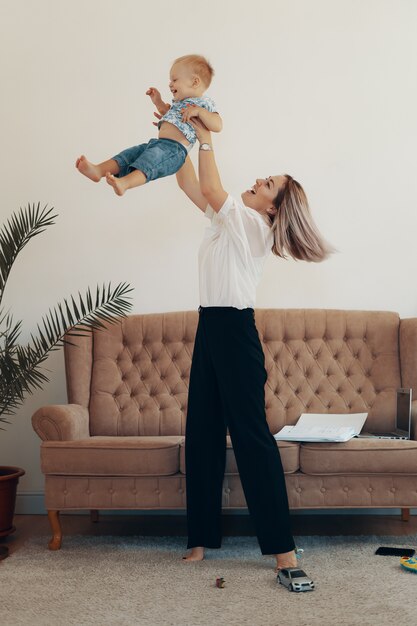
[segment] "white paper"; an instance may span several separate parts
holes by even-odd
[[[299,419],[296,425],[290,426],[286,426],[273,436],[276,440],[299,441],[313,442],[328,441],[342,442],[350,439],[359,434],[367,417],[368,413],[359,413],[355,414],[302,414]]]

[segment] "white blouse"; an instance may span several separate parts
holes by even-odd
[[[240,309],[255,308],[256,291],[264,265],[273,245],[273,234],[271,229],[257,211],[245,206],[242,202],[229,195],[217,214],[209,204],[206,208],[205,215],[212,223],[207,227],[199,252],[199,269],[200,303],[202,307],[219,306],[230,306]]]

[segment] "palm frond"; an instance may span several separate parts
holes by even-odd
[[[20,332],[21,321],[13,327],[10,315],[4,333],[0,357],[0,421],[8,423],[2,415],[12,415],[28,393],[33,393],[33,389],[40,389],[48,380],[41,367],[50,352],[58,349],[66,343],[70,343],[69,336],[85,336],[93,331],[104,329],[107,323],[112,324],[125,317],[132,306],[128,295],[133,289],[126,283],[121,283],[112,289],[110,282],[108,287],[97,287],[95,305],[89,288],[84,298],[79,294],[78,305],[72,296],[60,303],[42,319],[42,327],[37,323],[38,337],[31,336],[31,341],[25,348],[15,344]]]
[[[30,239],[44,231],[46,227],[52,225],[57,215],[51,215],[53,208],[47,209],[46,205],[41,211],[39,202],[36,206],[34,203],[25,208],[13,213],[10,219],[3,226],[0,230],[0,303],[1,303],[6,283],[12,266],[18,254],[30,240]]]
[[[60,348],[66,343],[71,343],[63,336],[85,336],[93,331],[105,328],[105,323],[114,323],[126,316],[131,307],[130,297],[126,295],[134,290],[125,283],[121,283],[112,289],[110,282],[106,290],[105,284],[101,289],[97,287],[95,305],[89,287],[84,297],[79,293],[78,306],[73,296],[58,304],[53,310],[49,309],[48,315],[42,319],[42,326],[37,324],[39,337],[35,338],[31,336],[33,349],[39,354]]]

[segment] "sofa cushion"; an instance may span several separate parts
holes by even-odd
[[[355,438],[343,443],[306,443],[300,445],[300,468],[303,473],[312,475],[335,474],[380,474],[384,473],[403,474],[417,474],[417,441],[369,439],[359,439]]]
[[[278,446],[284,471],[284,473],[293,473],[299,470],[299,444],[295,442],[278,441]],[[226,459],[225,474],[239,474],[236,461],[232,446],[230,435],[227,435],[226,440]],[[186,473],[185,466],[185,437],[180,447],[180,472],[184,474]]]
[[[183,436],[131,437],[94,436],[87,439],[72,441],[49,441],[41,443],[41,465],[43,473],[59,475],[121,476],[159,476],[176,474],[179,470],[179,448]]]

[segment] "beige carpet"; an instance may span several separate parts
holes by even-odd
[[[19,551],[0,563],[0,623],[4,626],[85,626],[215,626],[342,625],[409,625],[417,622],[417,575],[402,570],[398,557],[375,556],[374,551],[378,545],[406,546],[417,547],[417,537],[296,537],[297,545],[306,551],[299,563],[316,583],[316,591],[300,594],[291,593],[277,584],[273,558],[261,556],[255,537],[225,537],[221,550],[207,550],[205,562],[185,563],[180,560],[186,545],[184,537],[96,537],[74,536],[65,538],[61,551],[51,552],[46,549],[47,537],[30,539]],[[224,589],[215,587],[215,578],[221,575],[226,581]]]

